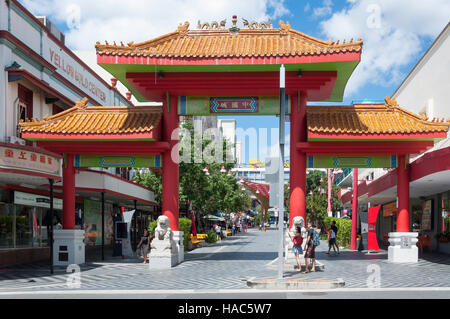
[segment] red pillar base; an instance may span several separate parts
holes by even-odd
[[[63,229],[75,229],[75,170],[73,165],[74,161],[73,155],[67,154],[65,160],[63,167],[63,222],[62,220]]]
[[[162,155],[162,183],[163,187],[162,192],[162,214],[168,217],[171,230],[175,231],[179,231],[179,176],[178,151],[172,151],[177,146],[178,140],[172,140],[172,134],[174,130],[178,129],[179,124],[179,120],[177,112],[177,96],[170,96],[170,109],[166,100],[163,105],[163,117],[162,121],[163,127],[163,134],[164,140],[170,144],[169,150]]]
[[[290,119],[291,119],[290,138],[290,179],[289,220],[289,228],[292,227],[294,217],[301,216],[306,221],[306,154],[296,149],[297,142],[306,142],[306,105],[307,97],[305,93],[301,92],[300,96],[295,94],[291,96],[292,105]]]
[[[398,155],[397,181],[398,210],[397,219],[397,232],[409,232],[409,166],[405,155]]]
[[[358,203],[358,169],[354,167],[353,172],[353,189],[352,210],[352,221],[351,242],[351,250],[357,250],[357,243],[356,236],[357,238],[357,233]]]

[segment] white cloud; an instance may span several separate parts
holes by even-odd
[[[313,15],[316,17],[321,17],[329,15],[332,13],[332,5],[333,5],[331,0],[324,0],[323,2],[323,6],[321,7],[317,7],[313,9]]]
[[[238,15],[238,25],[242,25],[242,17],[251,21],[267,21],[270,17],[274,25],[278,24],[273,20],[290,13],[284,4],[284,0],[218,0],[214,1],[206,0],[164,0],[124,0],[75,0],[71,1],[49,0],[22,0],[23,5],[34,14],[48,16],[54,23],[65,26],[66,45],[73,50],[87,64],[109,83],[111,75],[96,64],[95,48],[96,41],[113,43],[113,41],[127,43],[131,41],[137,42],[146,41],[165,34],[175,31],[180,23],[190,21],[190,29],[195,29],[199,20],[203,22],[221,21],[227,18],[227,27],[231,26],[232,15]],[[128,90],[118,82],[118,89],[123,95]],[[142,104],[136,102],[133,97],[134,104]]]
[[[69,30],[66,34],[66,44],[73,50],[93,50],[96,41],[136,42],[145,41],[176,30],[179,23],[190,22],[190,29],[196,28],[198,20],[205,22],[219,21],[226,19],[229,26],[231,26],[231,16],[237,14],[241,24],[241,18],[258,21],[266,21],[270,18],[273,20],[290,13],[283,1],[267,0],[218,0],[214,1],[206,0],[193,0],[189,1],[181,0],[130,0],[126,1],[118,0],[98,0],[94,1],[88,0],[67,1],[51,0],[22,0],[23,4],[32,12],[37,15],[46,15],[56,22],[66,24]]]
[[[388,86],[398,85],[405,75],[401,72],[401,68],[417,61],[419,53],[424,50],[424,37],[434,39],[447,24],[450,16],[450,2],[446,0],[413,1],[409,0],[364,0],[358,1],[348,0],[349,7],[333,14],[329,19],[322,21],[320,25],[323,33],[328,37],[337,40],[362,38],[364,42],[361,61],[350,79],[346,88],[345,96],[354,95],[363,86],[369,84]]]
[[[309,11],[311,8],[309,1],[305,6],[304,8],[304,12],[309,12]]]

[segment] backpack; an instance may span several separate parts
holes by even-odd
[[[303,238],[301,236],[297,236],[293,238],[293,244],[296,246],[301,246],[303,242]]]
[[[320,236],[318,232],[314,230],[313,245],[315,246],[319,246],[320,244]]]

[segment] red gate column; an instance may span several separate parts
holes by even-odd
[[[407,155],[398,155],[397,181],[398,210],[397,219],[397,232],[409,232],[409,168],[408,164],[405,159]]]
[[[351,250],[357,250],[357,239],[356,241],[357,233],[357,225],[358,211],[357,213],[358,205],[358,170],[357,168],[353,168],[353,189],[352,210],[352,221],[351,242]]]
[[[169,218],[170,228],[174,231],[179,231],[179,209],[178,205],[179,195],[179,174],[178,155],[178,151],[171,152],[174,147],[179,148],[177,147],[178,139],[172,140],[172,132],[176,129],[178,129],[179,121],[177,110],[177,96],[170,96],[168,101],[164,98],[163,107],[163,116],[162,120],[163,128],[163,139],[170,144],[169,150],[162,154],[162,183],[163,187],[162,192],[162,214]]]
[[[65,165],[63,165],[63,222],[63,229],[75,229],[75,170],[73,165],[74,161],[74,156],[70,154],[67,154],[65,160]]]
[[[290,209],[289,220],[289,227],[291,227],[293,218],[297,216],[302,216],[306,222],[306,154],[296,148],[298,142],[307,142],[306,129],[306,107],[307,97],[305,93],[301,91],[300,98],[296,95],[291,95],[291,111],[290,120],[291,124],[290,131],[290,196],[289,205]]]

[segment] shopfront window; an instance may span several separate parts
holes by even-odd
[[[414,232],[418,232],[420,233],[422,229],[422,221],[423,207],[420,205],[416,205],[412,207],[412,231]]]
[[[88,239],[88,245],[92,246],[101,245],[102,243],[102,209],[100,201],[88,200],[84,200],[84,205],[83,214],[82,220],[85,232]],[[113,219],[113,205],[109,203],[105,203],[105,244],[108,245],[112,243],[113,237],[113,230],[114,226]]]
[[[48,230],[47,223],[48,213],[45,208],[24,206],[11,204],[0,204],[0,249],[46,247],[48,244]],[[54,211],[54,224],[58,223],[58,212]]]
[[[6,248],[10,248],[14,246],[14,242],[13,213],[13,205],[5,204],[0,204],[0,249]]]

